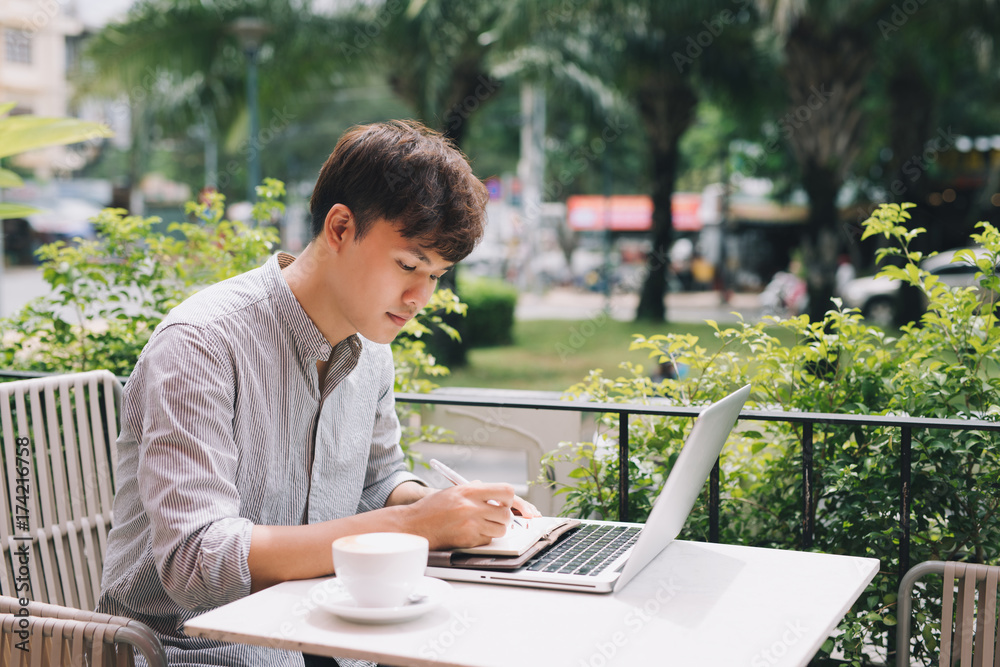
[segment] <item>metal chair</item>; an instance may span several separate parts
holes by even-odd
[[[94,667],[130,667],[134,665],[136,652],[140,653],[150,667],[166,667],[167,663],[165,652],[157,637],[146,625],[132,619],[48,604],[32,602],[22,605],[19,599],[3,596],[0,600],[0,667],[87,665]]]
[[[0,432],[2,436],[0,498],[0,544],[3,562],[0,568],[0,594],[83,609],[95,609],[98,599],[108,531],[111,525],[114,492],[113,473],[117,458],[118,415],[122,387],[114,374],[101,370],[0,383]]]
[[[997,643],[997,596],[1000,567],[948,561],[926,561],[911,568],[902,579],[898,593],[897,667],[910,667],[910,619],[912,611],[912,591],[917,580],[928,574],[943,574],[943,582],[941,592],[941,628],[939,664],[943,667],[959,664],[963,667],[993,667],[1000,664],[1000,654]],[[955,592],[957,579],[957,597]]]

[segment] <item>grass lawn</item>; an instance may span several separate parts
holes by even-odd
[[[633,333],[649,335],[677,332],[698,335],[700,344],[710,350],[716,347],[714,331],[705,323],[634,323],[606,319],[602,321],[533,320],[516,322],[514,328],[515,345],[470,350],[468,367],[453,370],[451,375],[435,380],[443,386],[452,386],[563,391],[584,378],[590,370],[601,367],[608,375],[617,374],[619,364],[624,361],[642,364],[648,374],[655,366],[655,361],[648,359],[646,351],[628,352]]]

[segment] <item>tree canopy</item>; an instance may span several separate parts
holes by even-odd
[[[517,92],[528,81],[544,92],[547,164],[543,195],[557,200],[576,192],[644,193],[655,201],[650,255],[637,316],[663,320],[667,268],[662,260],[675,237],[670,202],[678,181],[700,184],[709,173],[725,182],[733,175],[774,177],[778,194],[801,190],[810,204],[801,244],[815,319],[830,305],[836,257],[858,242],[855,224],[843,214],[847,193],[868,207],[879,201],[928,200],[939,165],[913,159],[941,136],[996,134],[999,61],[995,44],[1000,8],[988,0],[963,0],[948,4],[883,0],[720,0],[702,1],[604,0],[463,3],[452,0],[394,0],[334,3],[335,11],[292,0],[141,0],[121,23],[108,26],[91,40],[83,93],[126,96],[137,145],[170,146],[187,160],[174,176],[202,184],[216,147],[220,188],[231,193],[242,191],[247,152],[260,151],[265,173],[293,182],[309,182],[339,133],[353,123],[398,116],[413,116],[449,135],[492,174],[515,171],[522,118]],[[256,15],[270,26],[260,51],[261,133],[247,139],[246,64],[232,30],[234,20]],[[971,203],[966,222],[996,214],[986,195]],[[609,123],[617,125],[599,153],[584,149],[609,132]],[[913,215],[936,236],[926,205]],[[133,160],[134,172],[142,171],[143,160]]]

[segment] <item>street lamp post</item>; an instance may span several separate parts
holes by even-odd
[[[247,78],[246,89],[250,123],[248,145],[249,159],[248,170],[248,201],[255,201],[255,188],[260,182],[259,127],[258,110],[257,73],[257,57],[263,38],[270,30],[268,24],[260,18],[243,17],[235,20],[230,26],[230,31],[234,33],[239,41],[247,61]]]

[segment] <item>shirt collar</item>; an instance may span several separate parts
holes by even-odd
[[[263,268],[279,316],[292,336],[299,354],[302,358],[313,361],[330,359],[334,347],[323,335],[309,317],[292,292],[281,271],[297,259],[293,255],[283,252],[278,252],[270,258]],[[362,345],[360,338],[356,333],[337,344],[337,356],[348,354],[356,360],[361,355]]]

